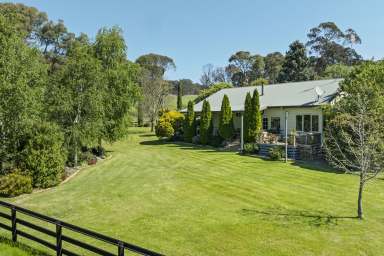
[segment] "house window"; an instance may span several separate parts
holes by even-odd
[[[312,132],[318,132],[319,130],[319,116],[317,115],[312,115]]]
[[[272,117],[271,120],[271,130],[275,131],[276,132],[280,132],[280,117]]]
[[[268,130],[268,118],[264,117],[263,120],[263,130],[266,130],[264,131]]]
[[[311,115],[304,115],[304,132],[310,132],[311,130]]]
[[[303,131],[303,116],[301,115],[297,115],[296,118],[296,131]]]

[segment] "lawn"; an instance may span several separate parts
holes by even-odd
[[[333,172],[321,166],[267,161],[259,158],[242,156],[232,152],[222,152],[209,148],[191,146],[187,144],[162,143],[149,133],[135,127],[128,138],[108,147],[111,158],[92,167],[85,168],[69,182],[49,190],[8,200],[24,207],[130,242],[170,255],[381,255],[384,250],[384,181],[379,179],[368,185],[364,198],[366,220],[362,221],[355,219],[357,180],[354,176]],[[36,246],[31,242],[20,239],[29,245]]]

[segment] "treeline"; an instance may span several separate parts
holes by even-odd
[[[46,14],[38,11],[37,9],[19,4],[0,3],[0,177],[0,194],[14,195],[30,191],[32,187],[46,188],[58,184],[65,177],[64,166],[76,166],[82,161],[88,161],[104,154],[102,142],[114,142],[125,135],[129,119],[128,111],[141,98],[141,79],[143,71],[139,64],[130,62],[127,58],[126,45],[119,27],[101,28],[93,42],[84,34],[77,36],[69,32],[62,21],[54,22],[49,20]]]
[[[285,55],[279,52],[274,52],[264,56],[257,54],[254,55],[247,51],[240,51],[230,56],[227,67],[215,67],[210,64],[203,67],[203,72],[200,81],[206,87],[219,83],[229,83],[237,87],[248,86],[296,81],[301,81],[331,78],[341,78],[346,76],[351,72],[351,68],[355,65],[362,62],[362,56],[357,53],[353,48],[354,45],[362,43],[359,36],[353,29],[349,29],[342,31],[334,22],[325,22],[311,29],[307,35],[308,41],[305,43],[295,41],[289,45],[289,48]]]

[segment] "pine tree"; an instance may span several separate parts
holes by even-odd
[[[182,89],[182,85],[183,84],[179,83],[178,88],[177,103],[177,110],[181,110],[182,108],[182,93],[183,95]]]
[[[224,95],[222,102],[220,115],[219,120],[219,134],[222,138],[226,140],[231,138],[233,134],[233,117],[231,108],[228,96]]]
[[[251,130],[250,124],[252,112],[252,97],[250,93],[248,92],[246,96],[246,97],[244,105],[244,114],[243,125],[244,132],[243,134],[245,143],[246,142],[251,142],[252,140],[250,132]]]
[[[201,144],[206,145],[208,142],[210,135],[211,127],[210,127],[212,123],[211,124],[212,115],[209,102],[205,100],[203,103],[201,115],[200,124],[200,140]]]
[[[195,134],[195,119],[194,106],[193,101],[189,101],[188,104],[187,112],[185,116],[184,127],[184,140],[188,142],[192,142],[192,138]]]

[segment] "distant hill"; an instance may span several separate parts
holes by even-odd
[[[170,110],[176,110],[177,106],[177,96],[175,95],[168,95],[166,101],[166,107]],[[193,100],[198,96],[196,95],[184,95],[182,100],[183,106],[184,107],[186,107],[188,103],[188,101]]]

